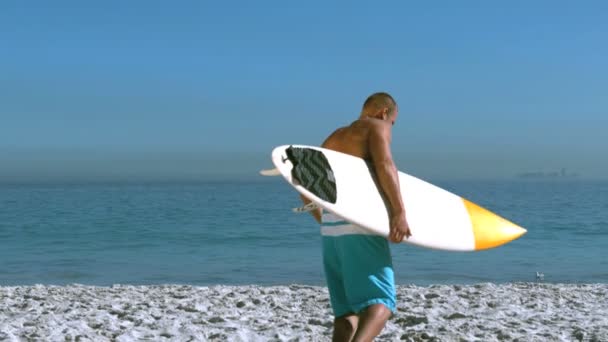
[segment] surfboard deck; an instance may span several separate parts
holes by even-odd
[[[282,145],[273,149],[271,159],[277,170],[263,170],[262,175],[282,175],[285,180],[299,192],[321,207],[352,223],[360,226],[377,235],[388,236],[389,230],[389,212],[376,182],[374,173],[363,159],[335,151],[314,146],[300,145]],[[516,239],[526,233],[525,229],[461,197],[415,177],[398,171],[402,197],[406,211],[406,216],[412,236],[402,242],[428,248],[453,251],[477,251],[497,247]]]

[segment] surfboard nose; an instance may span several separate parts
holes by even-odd
[[[497,247],[518,238],[527,232],[527,230],[465,199],[462,199],[469,215],[473,231],[475,242],[475,250],[482,250]]]

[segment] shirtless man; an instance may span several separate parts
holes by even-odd
[[[333,311],[335,318],[334,322],[333,341],[371,341],[381,332],[391,315],[395,311],[396,297],[391,255],[387,239],[375,235],[371,235],[364,230],[320,209],[310,212],[321,225],[323,244],[323,263]],[[379,186],[386,200],[390,215],[390,226],[389,241],[397,243],[410,236],[410,233],[400,192],[397,170],[393,161],[390,147],[392,126],[398,115],[398,105],[388,93],[374,93],[366,100],[359,118],[348,126],[337,129],[323,143],[323,147],[356,156],[371,162],[377,178]],[[303,197],[305,203],[311,202]]]

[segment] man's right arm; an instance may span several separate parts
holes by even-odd
[[[389,207],[390,213],[390,228],[389,239],[394,242],[400,242],[405,238],[411,235],[409,229],[405,216],[405,210],[401,195],[398,173],[392,157],[390,145],[391,139],[391,127],[383,122],[375,124],[371,127],[368,144],[368,147],[374,170],[380,186]]]

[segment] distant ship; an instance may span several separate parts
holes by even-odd
[[[571,179],[579,177],[579,175],[575,173],[568,173],[565,168],[562,168],[561,171],[547,172],[528,172],[522,173],[517,175],[517,178],[524,179]]]

